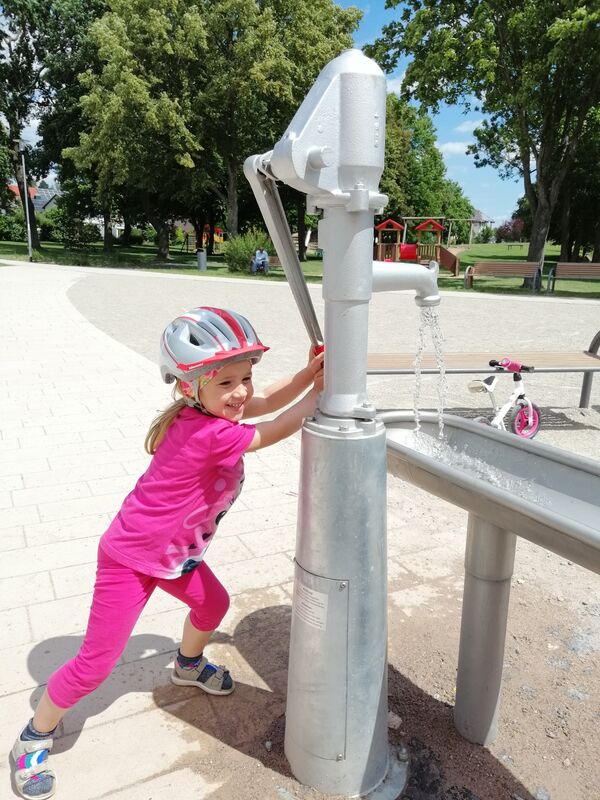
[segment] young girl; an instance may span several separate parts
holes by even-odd
[[[314,411],[323,379],[323,355],[315,356],[302,371],[254,396],[252,368],[267,350],[246,318],[232,311],[201,306],[179,317],[166,328],[161,341],[160,370],[165,383],[175,382],[174,393],[181,396],[153,421],[144,445],[153,458],[100,541],[95,587],[86,634],[78,655],[52,674],[31,720],[22,731],[13,748],[16,787],[23,797],[43,800],[55,794],[56,776],[47,764],[55,730],[67,709],[99,686],[112,672],[145,605],[157,586],[182,600],[190,607],[171,678],[176,685],[197,687],[213,695],[231,694],[235,685],[227,669],[211,664],[202,651],[229,608],[229,595],[203,559],[219,523],[240,492],[244,478],[243,455],[278,442],[296,432]],[[289,404],[305,391],[303,397],[273,420],[251,425],[240,423],[243,418],[268,414]]]

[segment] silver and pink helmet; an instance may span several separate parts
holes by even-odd
[[[198,307],[180,316],[167,326],[161,338],[160,357],[160,369],[163,380],[168,384],[178,379],[189,382],[196,380],[204,374],[234,361],[248,360],[256,364],[268,348],[261,343],[253,327],[245,317],[233,311],[211,307]]]

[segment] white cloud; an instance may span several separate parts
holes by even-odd
[[[469,141],[452,141],[438,144],[438,148],[443,155],[466,155],[466,148],[472,143]]]
[[[469,120],[465,120],[453,129],[457,132],[464,133],[472,133],[483,121],[483,119],[473,119]]]
[[[402,84],[404,79],[405,73],[402,74],[402,75],[390,78],[387,79],[387,93],[390,94],[391,93],[398,94],[402,88]]]

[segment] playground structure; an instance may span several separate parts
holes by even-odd
[[[442,233],[444,229],[441,224],[430,218],[415,227],[418,242],[411,244],[406,242],[406,235],[407,227],[392,219],[388,218],[374,227],[373,259],[377,261],[392,262],[407,262],[425,264],[434,261],[442,267],[450,270],[456,278],[460,270],[460,258],[442,245]],[[436,236],[435,243],[421,241],[423,233],[432,233]]]
[[[285,750],[293,773],[300,782],[327,793],[362,797],[385,785],[389,798],[401,795],[407,778],[407,758],[390,757],[387,736],[387,604],[386,479],[387,463],[407,480],[472,511],[467,550],[467,572],[455,719],[458,730],[472,741],[486,743],[493,739],[496,725],[509,586],[516,535],[522,535],[589,568],[600,572],[600,472],[594,463],[463,420],[446,419],[451,441],[498,462],[508,488],[495,487],[488,471],[482,478],[454,465],[420,453],[410,429],[415,420],[410,412],[380,415],[367,398],[366,383],[369,302],[373,291],[414,290],[417,304],[425,308],[438,305],[437,263],[401,265],[373,259],[373,219],[388,199],[377,191],[383,167],[386,83],[380,68],[359,50],[347,50],[324,68],[279,142],[269,152],[247,158],[244,169],[280,259],[313,346],[324,343],[277,190],[277,180],[307,194],[309,211],[322,210],[318,241],[323,250],[323,286],[325,329],[325,385],[316,414],[303,427],[295,576],[288,679]],[[513,484],[524,483],[530,475],[535,493],[528,501],[515,496]],[[430,431],[438,419],[422,414],[425,441],[436,442]]]
[[[375,226],[374,256],[374,260],[383,261],[408,261],[415,262],[417,259],[417,245],[413,244],[406,244],[401,241],[401,235],[404,229],[403,225],[391,219],[387,219]]]

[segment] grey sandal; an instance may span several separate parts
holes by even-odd
[[[56,790],[56,777],[54,771],[48,767],[48,754],[53,744],[53,738],[38,740],[22,740],[19,736],[12,749],[12,755],[15,767],[14,776],[17,790],[22,797],[37,800],[45,800],[53,796]]]
[[[210,694],[217,695],[227,695],[234,691],[235,685],[228,670],[222,665],[218,666],[210,663],[206,657],[202,656],[195,666],[186,669],[181,666],[176,657],[171,679],[174,684],[181,686],[193,686],[201,689]]]

